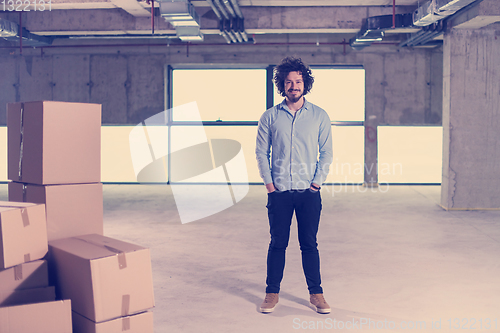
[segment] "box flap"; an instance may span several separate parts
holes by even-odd
[[[73,319],[74,333],[87,333],[94,332],[98,333],[113,332],[140,333],[154,333],[154,327],[153,312],[145,312],[130,316],[126,316],[120,318],[97,323],[73,311]]]
[[[12,209],[16,209],[34,206],[36,205],[35,203],[21,202],[4,201],[0,201],[0,211],[4,211]]]
[[[96,234],[89,234],[91,235],[86,235],[61,239],[49,242],[49,246],[58,248],[59,249],[81,258],[92,260],[116,255],[120,253],[128,253],[146,249],[145,247],[122,241]]]

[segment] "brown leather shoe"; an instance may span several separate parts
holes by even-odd
[[[327,314],[331,312],[331,309],[324,297],[323,294],[310,294],[310,302],[314,307],[315,305],[316,310],[318,313]]]
[[[265,299],[261,305],[260,310],[263,313],[270,313],[274,311],[275,307],[278,302],[279,298],[279,294],[277,293],[266,293]]]

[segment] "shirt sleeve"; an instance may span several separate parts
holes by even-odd
[[[316,165],[316,169],[314,177],[312,183],[320,185],[325,181],[327,176],[329,172],[330,165],[333,160],[332,133],[331,132],[331,122],[328,115],[325,111],[320,125],[318,137],[319,153],[319,159]]]
[[[259,173],[265,184],[273,183],[272,174],[271,176],[270,158],[272,139],[272,135],[270,125],[270,121],[269,112],[265,112],[262,116],[259,121],[258,126],[256,144],[256,157],[258,165]]]

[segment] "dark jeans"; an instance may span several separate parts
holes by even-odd
[[[317,247],[317,235],[322,205],[319,191],[308,190],[276,191],[268,194],[268,201],[267,205],[270,228],[271,240],[268,251],[267,266],[266,293],[279,293],[285,265],[285,255],[289,240],[291,221],[295,210],[298,228],[298,236],[302,258],[302,263],[303,269],[310,294],[322,293],[320,271],[320,262],[319,253]]]

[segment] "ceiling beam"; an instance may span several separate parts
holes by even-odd
[[[136,0],[111,0],[111,1],[115,6],[124,10],[130,14],[136,17],[150,17],[151,13],[147,10]]]
[[[319,6],[388,6],[392,6],[392,0],[238,0],[239,7],[248,6],[282,7],[304,7],[306,4],[308,7]],[[418,4],[419,0],[397,0],[397,6],[415,6]],[[191,3],[197,7],[208,7],[209,5],[205,0],[192,0]],[[420,0],[421,3],[423,0]]]
[[[363,18],[379,15],[386,15],[392,13],[392,8],[374,7],[241,7],[245,21],[245,29],[257,33],[268,33],[273,30],[280,31],[290,31],[290,33],[322,33],[321,30],[328,29],[328,34],[336,30],[340,33],[358,31],[361,27]],[[133,14],[133,18],[126,11],[116,9],[71,10],[36,12],[25,12],[24,26],[33,33],[37,32],[64,31],[77,33],[84,32],[88,34],[98,34],[102,31],[122,31],[147,30],[151,28],[151,23],[149,17],[150,13],[146,9],[141,8],[145,13],[143,18]],[[219,29],[219,20],[210,7],[197,9],[201,22],[201,29]],[[169,30],[173,28],[164,19],[157,19],[155,23],[155,30]],[[122,1],[121,5],[125,7],[124,1],[137,1],[135,0],[115,0]],[[408,12],[405,6],[398,11]],[[0,17],[5,14],[0,13]]]
[[[484,0],[463,13],[452,19],[451,23],[453,28],[458,29],[478,29],[484,27],[493,23],[500,22],[500,1],[496,0]]]

